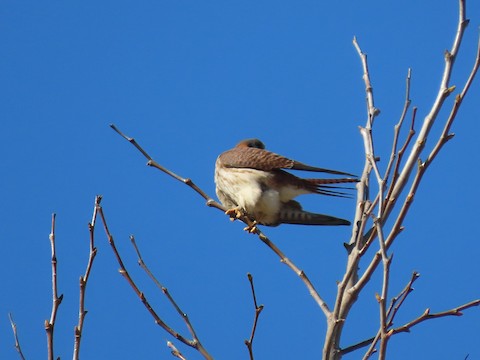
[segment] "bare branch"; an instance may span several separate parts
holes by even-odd
[[[101,200],[101,196],[97,196],[96,201],[96,207],[102,221],[107,238],[116,258],[120,268],[119,272],[127,281],[156,322],[162,328],[178,340],[200,352],[205,359],[209,360],[213,359],[212,357],[195,337],[193,340],[189,340],[174,330],[162,320],[150,304],[142,291],[138,287],[128,272],[118,251],[115,244],[114,239],[109,230],[103,210],[100,204]],[[188,326],[190,323],[187,316],[180,310],[168,293],[164,291],[165,294],[175,306],[177,310],[181,314]],[[189,327],[189,330],[193,331],[193,328]]]
[[[139,150],[148,160],[147,165],[154,167],[170,176],[179,181],[182,182],[190,187],[207,201],[207,205],[213,207],[217,208],[225,212],[226,210],[223,206],[210,197],[194,183],[191,179],[182,177],[178,175],[157,163],[136,141],[135,139],[126,135],[122,132],[113,124],[111,124],[110,127]]]
[[[392,192],[395,184],[398,178],[398,170],[400,166],[404,154],[412,139],[415,134],[414,128],[417,109],[415,106],[412,111],[411,124],[409,132],[406,138],[402,147],[398,152],[394,167],[393,174],[391,181],[391,184],[388,191],[386,198],[387,201],[394,201],[397,199],[392,198]]]
[[[419,317],[400,327],[390,330],[388,335],[391,336],[397,333],[404,332],[410,332],[410,329],[416,325],[424,321],[448,316],[461,316],[463,315],[462,311],[469,308],[480,305],[480,299],[475,300],[452,309],[445,311],[437,313],[430,313],[430,309],[427,308]]]
[[[255,291],[253,279],[253,277],[249,272],[247,275],[250,283],[253,300],[255,309],[255,313],[254,320],[250,337],[248,340],[245,340],[245,343],[248,349],[250,360],[254,360],[253,351],[253,342],[256,330],[256,328],[259,316],[264,307],[263,305],[258,306]]]
[[[186,360],[186,356],[185,358],[182,353],[178,350],[172,342],[168,341],[167,340],[167,345],[172,351],[172,355],[182,360]]]
[[[57,282],[57,261],[55,245],[55,224],[56,214],[52,214],[51,228],[51,232],[49,237],[51,248],[52,287],[52,308],[51,315],[49,320],[45,320],[45,327],[47,338],[48,360],[54,360],[54,329],[57,312],[63,298],[63,294],[58,297]]]
[[[85,309],[85,305],[86,289],[95,257],[97,253],[97,249],[94,244],[94,237],[95,225],[98,212],[96,204],[100,201],[98,196],[96,196],[92,220],[88,225],[90,237],[89,246],[89,256],[84,276],[80,276],[79,285],[79,319],[77,324],[74,329],[74,334],[75,338],[74,347],[73,358],[74,360],[79,359],[81,339],[82,335],[84,322],[87,312]]]
[[[388,310],[387,315],[389,319],[387,326],[390,328],[393,324],[396,315],[398,311],[410,293],[414,290],[412,286],[415,281],[420,277],[420,274],[416,272],[413,272],[411,277],[409,281],[403,290],[396,297],[392,298],[390,306]]]
[[[387,252],[385,243],[385,239],[383,235],[383,231],[382,226],[379,219],[375,219],[375,223],[377,230],[381,253],[382,257],[383,267],[383,279],[382,296],[378,299],[380,310],[380,328],[379,330],[381,342],[380,344],[379,359],[381,360],[385,359],[386,355],[386,351],[388,340],[387,333],[386,335],[387,327],[387,318],[388,316],[386,308],[386,303],[388,295],[389,279],[390,274],[389,272],[392,259],[393,255],[390,257],[387,256]]]
[[[368,119],[366,127],[367,129],[371,129],[373,125],[375,117],[380,114],[380,110],[374,106],[373,89],[370,79],[367,60],[367,55],[360,49],[357,40],[355,36],[353,40],[353,45],[354,45],[361,59],[364,73],[363,76],[366,88],[365,90],[366,94],[366,99],[367,107]]]
[[[400,327],[388,330],[385,337],[389,338],[395,334],[401,332],[409,332],[412,327],[424,321],[447,316],[459,316],[463,315],[462,311],[469,308],[480,305],[480,298],[452,309],[437,313],[430,313],[430,309],[426,309],[424,313],[417,318]],[[393,325],[393,321],[399,309],[407,297],[413,290],[412,284],[419,278],[419,273],[413,272],[410,280],[404,289],[400,293],[400,294],[393,298],[387,312],[387,316],[389,320],[386,327],[389,328]],[[374,347],[381,336],[381,331],[380,329],[376,336],[340,350],[340,355],[344,355],[369,345],[371,344],[371,346],[367,352],[363,359],[368,359],[375,351]]]
[[[138,259],[137,261],[139,265],[162,292],[167,298],[174,308],[184,321],[193,339],[193,342],[197,343],[197,346],[200,353],[206,352],[197,335],[192,324],[191,323],[187,314],[183,311],[181,309],[169,292],[167,288],[161,284],[150,270],[144,261],[136,242],[135,237],[131,234],[130,239],[133,246],[137,255]]]
[[[9,316],[9,320],[11,325],[15,341],[15,347],[18,353],[21,360],[25,360],[19,341],[17,330],[17,326],[13,319],[13,317],[11,313],[9,313],[8,316]]]

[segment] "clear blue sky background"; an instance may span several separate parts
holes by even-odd
[[[451,46],[457,21],[457,1],[348,2],[294,1],[3,1],[0,11],[0,113],[2,125],[0,195],[2,290],[0,294],[0,358],[17,359],[7,313],[13,312],[25,354],[32,360],[46,356],[44,322],[50,315],[51,304],[49,231],[51,213],[56,211],[59,289],[64,295],[56,326],[56,355],[69,359],[73,346],[73,328],[77,321],[78,279],[84,271],[88,255],[88,230],[95,194],[103,194],[106,217],[130,271],[160,314],[177,330],[188,335],[180,319],[139,269],[127,236],[135,234],[148,264],[191,318],[204,345],[217,359],[248,359],[244,339],[248,337],[254,314],[246,272],[254,274],[259,302],[264,304],[254,347],[257,359],[319,359],[325,330],[325,318],[300,281],[257,237],[243,233],[241,223],[231,223],[221,212],[207,207],[191,189],[148,167],[143,157],[108,127],[112,122],[137,139],[158,162],[192,180],[214,196],[213,170],[216,156],[243,138],[260,137],[270,149],[307,163],[360,174],[364,159],[358,126],[365,124],[365,99],[360,62],[351,42],[354,34],[368,55],[377,106],[383,111],[376,124],[377,151],[385,167],[393,129],[403,107],[405,76],[409,66],[413,71],[411,99],[418,108],[418,122],[425,116],[435,96],[443,66],[443,51]],[[427,174],[405,223],[406,229],[393,249],[391,296],[402,289],[415,269],[422,275],[397,319],[396,326],[415,318],[429,306],[433,311],[442,311],[480,297],[478,212],[480,90],[477,78],[452,130],[456,133]],[[172,359],[164,342],[172,339],[157,326],[122,277],[101,228],[97,229],[98,254],[87,290],[87,314],[81,353],[83,359]],[[284,226],[263,230],[306,272],[331,306],[345,265],[343,242],[348,240],[350,228]],[[390,359],[473,359],[479,359],[480,310],[468,309],[463,317],[434,320],[415,327],[411,334],[397,335],[390,344]],[[382,289],[377,275],[365,290],[347,322],[341,346],[347,346],[372,336],[378,328],[378,309],[374,294]],[[469,1],[468,14],[471,20],[451,84],[463,84],[473,61],[480,20],[480,2]],[[308,209],[352,219],[355,201],[307,196],[303,201]],[[190,360],[201,357],[174,341]],[[344,359],[360,359],[358,352]]]

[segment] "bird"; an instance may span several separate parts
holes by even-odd
[[[232,221],[246,215],[254,224],[244,229],[251,232],[256,231],[256,224],[275,226],[283,224],[320,225],[350,225],[349,221],[332,216],[305,211],[299,202],[293,199],[302,194],[318,194],[348,198],[347,194],[335,189],[346,189],[332,184],[353,183],[359,182],[357,177],[350,173],[310,166],[266,150],[263,142],[257,139],[247,139],[240,142],[232,149],[226,151],[219,155],[215,164],[215,175],[216,193],[223,206],[227,208],[226,214],[230,216]],[[341,178],[323,179],[300,178],[284,170],[299,170],[311,172],[319,172],[345,176]]]

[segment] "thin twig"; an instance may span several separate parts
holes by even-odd
[[[96,204],[100,202],[101,196],[97,196],[95,200],[94,211],[93,210],[92,221],[88,224],[89,232],[89,256],[86,268],[84,275],[80,277],[79,284],[79,316],[78,323],[74,329],[74,338],[75,336],[73,358],[75,360],[79,359],[81,339],[82,335],[85,317],[87,313],[85,309],[85,305],[86,289],[95,257],[97,253],[97,248],[95,247],[94,238],[95,225],[97,216],[97,208]]]
[[[441,312],[435,313],[430,313],[430,309],[428,307],[421,315],[415,319],[402,326],[396,328],[389,331],[389,336],[402,332],[410,332],[411,328],[420,323],[427,320],[439,318],[449,316],[461,316],[463,315],[462,311],[469,308],[480,305],[480,299],[475,300],[452,309]]]
[[[63,294],[58,297],[57,278],[57,261],[55,245],[55,224],[56,214],[52,214],[51,228],[51,232],[49,236],[50,243],[51,247],[51,257],[52,279],[52,308],[51,315],[49,320],[45,320],[45,327],[47,338],[47,342],[48,360],[54,360],[54,329],[57,312],[63,298]]]
[[[101,200],[101,197],[97,197],[96,202],[97,213],[100,215],[107,238],[116,258],[120,268],[119,272],[127,281],[154,319],[156,323],[176,339],[197,350],[205,359],[209,360],[214,359],[206,350],[198,340],[197,338],[190,340],[186,338],[174,330],[163,321],[152,307],[142,291],[138,287],[128,272],[120,255],[116,247],[114,239],[108,227],[103,210],[100,204]],[[189,324],[188,317],[182,312],[187,325]],[[181,312],[177,305],[177,311]],[[168,293],[165,294],[169,297]],[[192,331],[193,329],[188,328]]]
[[[11,325],[14,337],[15,343],[15,348],[17,351],[21,360],[25,360],[20,344],[18,335],[17,330],[17,326],[13,319],[13,317],[11,313],[9,313],[8,316],[9,316],[9,320]]]
[[[322,310],[327,318],[330,316],[330,311],[328,306],[313,285],[304,271],[299,269],[267,236],[260,231],[258,227],[255,227],[254,233],[258,236],[261,241],[266,245],[279,257],[281,262],[285,264],[298,275],[307,288],[310,294],[318,305]],[[190,187],[207,201],[207,206],[213,207],[225,212],[227,209],[222,205],[214,200],[195,184],[191,179],[183,178],[172,171],[162,166],[152,159],[152,157],[137,143],[135,139],[126,135],[122,132],[113,124],[110,124],[111,128],[117,132],[121,136],[135,146],[148,160],[147,165],[155,167],[168,175]],[[244,216],[238,219],[245,223],[248,227],[253,228],[254,224],[248,217]]]
[[[387,325],[389,329],[393,325],[395,317],[400,308],[409,295],[413,290],[413,284],[420,276],[419,272],[414,271],[411,276],[409,281],[405,287],[400,293],[400,294],[395,297],[391,299],[391,304],[388,310],[387,315],[389,320]]]
[[[415,129],[414,129],[417,110],[417,107],[413,107],[412,112],[410,129],[402,147],[398,152],[394,168],[390,186],[388,191],[387,196],[388,201],[394,201],[397,199],[392,198],[391,194],[396,183],[399,174],[398,171],[403,158],[403,156],[411,141],[411,140],[415,134]]]
[[[175,346],[172,342],[168,341],[167,342],[167,346],[172,350],[171,353],[174,356],[182,360],[188,360],[183,355]]]
[[[365,83],[366,89],[365,88],[366,96],[366,103],[367,107],[368,119],[366,127],[369,129],[373,128],[374,118],[380,114],[380,110],[374,106],[373,88],[370,81],[369,72],[368,68],[367,55],[363,52],[358,44],[356,37],[354,37],[353,41],[353,45],[354,45],[362,61],[363,71],[363,78]]]
[[[384,179],[390,178],[390,172],[394,161],[397,156],[397,146],[400,133],[403,123],[408,111],[409,107],[411,103],[410,94],[411,72],[410,67],[407,72],[406,81],[405,101],[400,118],[398,122],[394,127],[394,134],[393,138],[391,154],[390,155],[390,159],[385,172]]]
[[[179,181],[182,182],[190,187],[207,201],[207,205],[213,207],[217,208],[225,212],[226,210],[224,207],[209,196],[201,189],[189,178],[184,178],[178,175],[166,168],[157,163],[136,141],[135,139],[126,135],[117,128],[114,124],[110,124],[110,127],[115,131],[122,137],[129,142],[139,150],[144,156],[148,160],[147,165],[154,167],[170,176]]]
[[[145,262],[144,261],[136,242],[134,235],[130,235],[130,240],[133,247],[137,255],[137,262],[138,264],[146,273],[159,289],[162,290],[164,287],[157,279],[147,266]]]
[[[250,337],[248,340],[245,340],[245,343],[248,349],[250,360],[254,360],[253,351],[253,342],[256,330],[258,319],[260,314],[264,307],[263,305],[258,306],[254,287],[253,276],[249,273],[248,272],[247,276],[250,283],[253,300],[255,309],[254,321],[253,324]]]
[[[197,343],[198,348],[204,349],[200,341],[193,326],[190,321],[188,315],[182,310],[169,292],[167,288],[161,284],[150,270],[144,261],[136,242],[135,237],[131,234],[130,238],[132,245],[134,248],[138,258],[137,262],[141,268],[145,271],[150,278],[162,292],[167,298],[172,305],[185,322],[186,326],[190,333],[193,339],[193,342]]]

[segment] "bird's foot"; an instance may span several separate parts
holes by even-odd
[[[257,233],[258,227],[257,229],[257,224],[259,224],[255,221],[253,221],[252,224],[251,224],[244,228],[244,231],[246,231],[252,234],[253,234]]]
[[[228,209],[225,213],[225,214],[230,216],[230,220],[233,221],[234,221],[240,218],[245,215],[243,211],[240,207],[234,207],[236,208]]]

